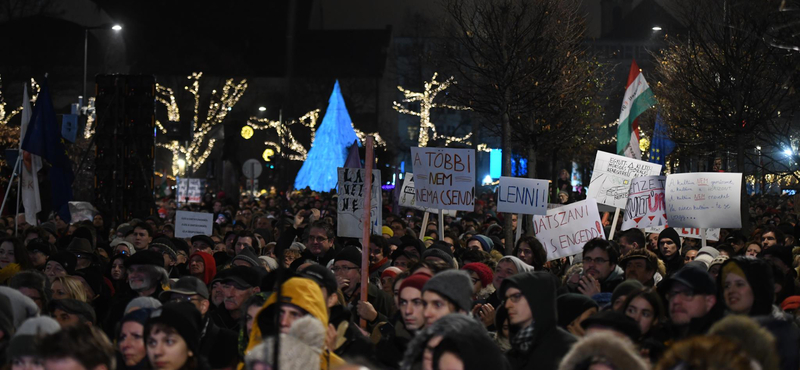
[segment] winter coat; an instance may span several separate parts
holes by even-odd
[[[771,314],[772,310],[772,306],[775,298],[774,287],[774,280],[771,267],[765,260],[750,257],[738,256],[724,262],[717,277],[718,297],[718,301],[724,302],[724,290],[725,282],[724,280],[727,276],[726,269],[730,269],[734,265],[741,269],[753,293],[754,299],[749,316],[762,316]]]
[[[586,363],[595,360],[601,359],[605,361],[610,365],[612,369],[627,370],[649,370],[649,364],[636,352],[638,352],[631,342],[616,335],[610,332],[598,332],[587,336],[579,340],[566,355],[558,368],[560,370],[581,370],[586,368]]]
[[[708,335],[718,335],[738,343],[742,349],[753,359],[758,362],[763,370],[778,370],[779,366],[779,357],[776,350],[776,342],[775,338],[769,331],[762,327],[755,321],[743,315],[730,315],[713,325],[709,331]]]
[[[614,289],[621,283],[625,280],[625,276],[624,271],[619,265],[616,265],[614,270],[607,276],[605,280],[601,282],[601,292],[608,293],[613,293]]]
[[[556,303],[557,278],[549,272],[528,272],[507,277],[501,285],[500,296],[504,297],[507,289],[513,287],[519,289],[529,304],[534,320],[534,330],[532,343],[530,349],[524,352],[514,348],[505,353],[513,369],[540,370],[556,369],[562,358],[577,340],[574,336],[557,326],[558,321]],[[514,338],[519,328],[511,327],[510,337]],[[505,311],[504,305],[499,311]]]
[[[414,335],[406,330],[400,313],[398,311],[389,322],[383,322],[376,325],[372,333],[371,339],[374,344],[375,342],[376,352],[380,354],[379,359],[380,363],[391,369],[399,369],[399,365],[407,348],[409,342]]]
[[[227,368],[234,365],[238,362],[239,356],[237,346],[237,336],[235,332],[230,330],[218,327],[208,316],[204,320],[204,325],[202,329],[200,341],[200,353],[207,357],[209,365],[214,369],[218,369]]]

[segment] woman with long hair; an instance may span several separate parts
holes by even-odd
[[[29,255],[23,243],[17,237],[5,237],[0,239],[0,285],[7,285],[11,278],[20,271],[33,268]]]

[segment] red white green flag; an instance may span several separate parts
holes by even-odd
[[[639,146],[638,121],[638,116],[648,109],[654,106],[656,102],[652,91],[647,83],[643,74],[634,60],[633,60],[627,81],[626,90],[621,109],[617,137],[617,154],[637,159],[641,159],[641,152]]]

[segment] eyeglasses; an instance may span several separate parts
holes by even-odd
[[[523,294],[521,293],[516,293],[506,296],[506,300],[508,300],[512,302],[513,303],[518,303],[523,296]]]
[[[200,299],[188,296],[183,296],[173,295],[173,296],[170,300],[170,302],[196,302],[200,301]]]
[[[308,241],[313,242],[324,242],[328,240],[328,238],[327,237],[317,236],[309,236],[307,239]]]
[[[676,289],[668,292],[666,295],[667,300],[671,300],[674,298],[681,297],[684,299],[693,299],[696,293],[694,291],[688,290],[682,290]]]
[[[608,259],[598,258],[584,257],[583,260],[584,264],[585,263],[604,264],[605,263],[610,261]]]
[[[348,271],[360,269],[359,267],[353,267],[340,266],[336,266],[331,268],[331,270],[335,273],[339,272],[340,271],[348,272]]]

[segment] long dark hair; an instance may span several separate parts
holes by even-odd
[[[10,236],[6,237],[0,238],[0,245],[3,243],[8,242],[12,243],[13,248],[14,252],[15,263],[19,264],[22,270],[32,269],[33,265],[30,259],[27,251],[24,245],[21,240],[15,237]]]

